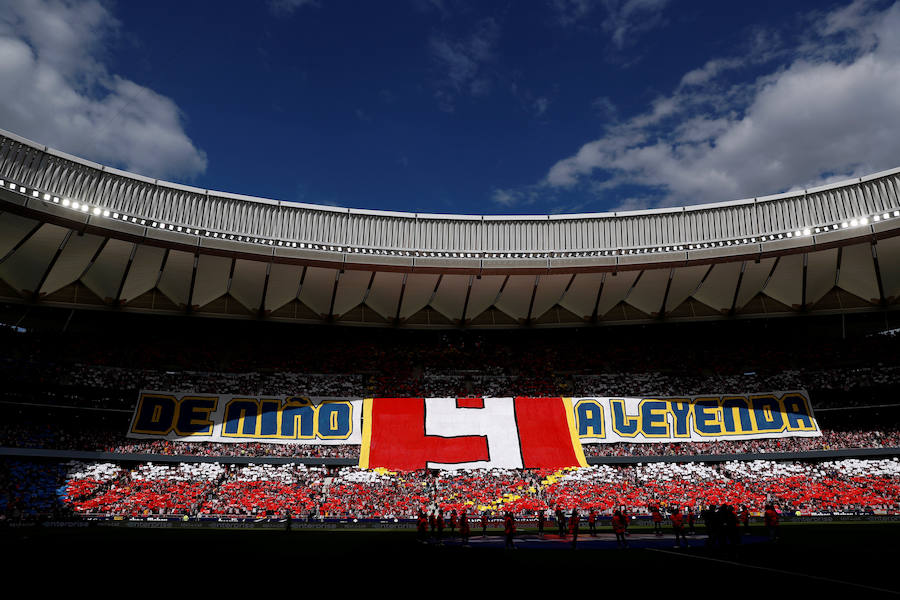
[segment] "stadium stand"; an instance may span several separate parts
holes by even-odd
[[[420,510],[501,516],[507,510],[529,519],[558,509],[596,510],[607,520],[617,508],[645,518],[654,506],[701,513],[708,505],[746,505],[757,516],[772,502],[784,513],[900,516],[900,374],[897,305],[900,289],[900,169],[800,192],[694,207],[625,213],[517,218],[385,213],[282,203],[168,184],[90,163],[0,131],[0,513],[4,519],[135,519],[258,520],[397,519],[410,524]],[[361,445],[194,442],[126,437],[141,390],[285,397],[430,398],[635,396],[641,398],[798,390],[808,391],[823,436],[657,443],[585,443],[587,468],[391,472],[360,468]]]

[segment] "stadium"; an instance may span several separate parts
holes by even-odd
[[[7,531],[91,524],[105,544],[127,526],[198,528],[407,530],[409,547],[421,511],[442,516],[450,549],[460,549],[456,527],[489,528],[501,545],[504,513],[513,512],[525,540],[552,538],[562,514],[569,524],[556,538],[567,549],[578,512],[583,540],[592,538],[595,525],[610,539],[616,513],[624,508],[634,530],[658,528],[659,512],[684,515],[699,532],[690,542],[710,552],[702,524],[710,505],[731,505],[762,536],[765,506],[774,505],[782,522],[877,521],[892,532],[900,515],[896,313],[900,282],[900,168],[814,189],[707,205],[621,213],[506,217],[391,213],[279,202],[176,185],[105,167],[4,132],[0,138],[0,297],[3,303],[3,515]],[[507,448],[487,434],[489,451],[421,445],[454,419],[421,438],[386,429],[393,406],[406,406],[404,398],[425,404],[429,415],[514,402],[520,433],[516,457],[503,462]],[[566,400],[575,439],[567,454],[545,439],[527,441],[522,427],[543,431],[557,400]],[[680,427],[676,404],[642,409],[644,402],[691,404],[692,433]],[[200,402],[211,397],[229,402],[221,415]],[[634,536],[632,546],[654,546],[656,536]],[[894,589],[883,576],[875,588]]]
[[[730,4],[660,0],[544,0],[526,3],[416,0],[389,3],[295,0],[201,3],[98,0],[8,0],[0,16],[0,535],[7,581],[25,580],[27,592],[59,586],[62,593],[293,593],[313,587],[332,595],[354,587],[440,594],[557,594],[834,596],[900,594],[894,546],[900,527],[900,130],[900,3],[895,0]]]

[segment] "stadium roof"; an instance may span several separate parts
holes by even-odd
[[[506,327],[525,325],[555,326],[870,310],[895,306],[900,287],[900,168],[817,188],[758,198],[676,208],[599,214],[512,216],[435,215],[348,209],[277,201],[206,190],[151,179],[77,158],[0,130],[0,298],[13,302],[154,312],[371,325]]]

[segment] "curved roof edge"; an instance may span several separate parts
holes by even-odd
[[[341,208],[280,201],[216,192],[152,179],[94,163],[0,132],[0,182],[9,201],[60,213],[64,218],[140,235],[173,236],[186,243],[223,244],[229,248],[255,248],[254,252],[299,252],[351,262],[378,260],[478,264],[487,260],[492,267],[502,267],[512,259],[517,267],[542,264],[549,259],[626,263],[677,259],[684,254],[698,251],[719,255],[817,243],[900,227],[900,168],[812,189],[743,200],[651,210],[561,215],[441,215]]]
[[[39,143],[1,128],[0,135],[56,157],[107,173],[175,190],[267,205],[288,206],[312,210],[375,216],[428,219],[535,220],[539,219],[560,220],[575,219],[579,220],[616,217],[630,217],[714,209],[793,198],[811,193],[820,193],[900,173],[900,166],[863,176],[805,189],[794,189],[779,193],[762,196],[672,207],[591,213],[572,213],[525,215],[446,213],[427,213],[354,208],[280,200],[197,187],[146,176],[88,160]]]

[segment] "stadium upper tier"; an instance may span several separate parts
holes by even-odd
[[[578,215],[508,216],[435,215],[349,209],[276,201],[200,189],[151,179],[69,156],[0,129],[0,298],[61,305],[122,307],[134,310],[277,318],[287,320],[425,326],[579,325],[588,322],[615,322],[871,309],[894,304],[900,292],[900,168],[823,187],[759,198],[667,209]]]

